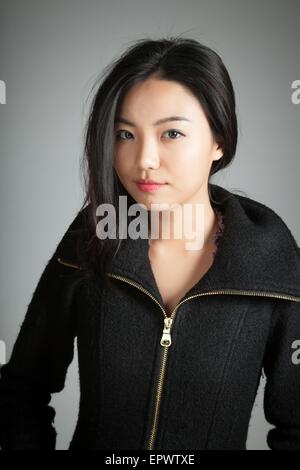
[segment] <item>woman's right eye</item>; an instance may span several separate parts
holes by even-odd
[[[126,138],[122,138],[121,135],[122,133],[126,134],[130,134],[130,135],[132,134],[128,131],[126,130],[122,130],[117,133],[116,134],[116,139],[125,140],[129,140]]]

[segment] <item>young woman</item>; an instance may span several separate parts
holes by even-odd
[[[56,449],[55,410],[49,404],[51,394],[63,390],[67,370],[74,353],[74,338],[77,337],[80,384],[80,406],[77,424],[69,449],[147,449],[152,450],[245,449],[249,422],[262,370],[267,379],[264,397],[265,417],[274,427],[268,432],[267,441],[271,449],[300,449],[300,363],[298,351],[300,339],[300,256],[296,240],[281,218],[270,208],[250,198],[236,194],[211,182],[210,177],[231,163],[236,152],[237,132],[234,91],[226,68],[217,53],[193,39],[178,37],[158,40],[140,39],[108,67],[94,99],[88,123],[84,156],[86,187],[84,203],[45,267],[32,298],[8,363],[1,367],[0,394],[0,443],[3,449]],[[136,212],[130,210],[134,204],[140,208],[143,236],[137,236]],[[99,218],[109,212],[107,237]],[[190,230],[175,234],[184,224],[188,220]],[[185,206],[187,219],[177,217]],[[170,236],[165,236],[166,215]],[[193,246],[191,232],[197,239]]]

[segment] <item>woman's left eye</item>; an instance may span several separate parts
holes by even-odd
[[[171,129],[167,131],[163,134],[171,133],[176,134],[183,136],[184,134],[179,131],[175,129]],[[176,140],[176,138],[174,139],[170,139],[172,140]]]

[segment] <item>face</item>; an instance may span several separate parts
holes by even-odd
[[[171,204],[204,203],[209,200],[207,187],[209,174],[212,162],[222,157],[223,153],[222,148],[215,142],[207,119],[199,102],[189,89],[174,81],[163,80],[152,77],[145,81],[134,85],[127,93],[122,102],[117,116],[115,125],[114,168],[122,184],[137,203],[146,205],[147,210],[151,210],[151,204]],[[145,191],[136,184],[139,179],[148,179],[165,184],[153,191]],[[179,115],[185,120],[170,120],[159,123],[157,121]]]

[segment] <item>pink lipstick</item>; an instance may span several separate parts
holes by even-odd
[[[151,192],[155,191],[159,189],[167,183],[161,183],[151,180],[139,180],[138,182],[137,180],[137,185],[140,190],[144,192]]]

